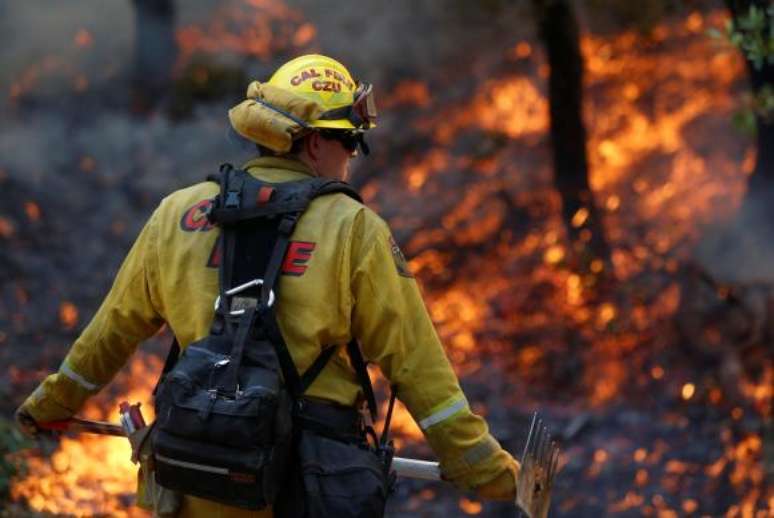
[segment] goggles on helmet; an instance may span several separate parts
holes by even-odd
[[[350,121],[356,129],[368,129],[375,121],[377,117],[377,110],[372,86],[370,83],[360,82],[355,90],[353,104],[325,112],[318,118],[324,120],[334,120],[345,119]]]

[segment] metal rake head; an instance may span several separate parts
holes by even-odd
[[[533,415],[530,427],[521,461],[521,468],[517,485],[516,506],[530,518],[546,518],[550,504],[550,499],[553,481],[558,465],[559,449],[555,442],[551,440],[551,435],[538,417],[537,411]]]

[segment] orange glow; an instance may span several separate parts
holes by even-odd
[[[627,510],[641,507],[644,501],[643,496],[632,491],[628,491],[623,499],[614,503],[608,507],[608,510],[615,513],[622,512]]]
[[[634,460],[637,462],[642,462],[646,459],[647,455],[647,451],[643,448],[640,448],[635,451],[634,456]]]
[[[482,504],[479,502],[464,497],[459,500],[459,507],[465,514],[472,515],[477,515],[481,513],[483,508]]]
[[[15,232],[15,227],[13,223],[8,219],[4,217],[0,216],[0,236],[7,239],[13,236]]]
[[[490,81],[483,85],[469,107],[448,114],[444,112],[444,121],[432,121],[432,127],[436,128],[436,137],[439,142],[447,142],[461,129],[472,126],[503,133],[514,139],[528,135],[545,132],[548,127],[548,105],[546,99],[538,90],[532,81],[523,77],[515,77]]]
[[[74,42],[77,47],[82,48],[90,47],[93,43],[93,38],[91,34],[88,30],[84,29],[79,29],[74,38]]]
[[[572,226],[577,228],[582,226],[587,220],[589,216],[589,211],[586,207],[582,207],[576,212],[572,218],[571,222]]]
[[[532,52],[532,48],[530,44],[525,41],[520,41],[514,49],[514,53],[517,57],[522,59],[526,58],[530,56]]]
[[[426,83],[420,81],[410,80],[404,80],[397,84],[384,101],[383,104],[385,108],[390,108],[402,105],[413,105],[423,107],[428,105],[431,99],[428,87]]]
[[[601,449],[599,449],[594,452],[594,456],[593,456],[595,464],[596,463],[605,463],[608,458],[608,454],[605,450]]]
[[[27,201],[24,205],[24,209],[27,216],[31,221],[39,221],[41,217],[41,211],[39,205],[32,201]]]
[[[293,40],[293,44],[297,47],[303,47],[309,44],[316,36],[317,32],[315,27],[310,23],[304,23],[297,29],[294,35]]]
[[[275,51],[289,47],[304,48],[312,43],[318,31],[312,24],[304,21],[301,13],[289,7],[279,0],[251,0],[241,4],[225,4],[217,8],[207,26],[191,25],[178,29],[176,35],[179,51],[178,67],[190,62],[192,56],[202,53],[236,54],[250,56],[263,60],[269,60]],[[275,25],[282,25],[284,30],[278,29]]]
[[[78,311],[75,305],[67,301],[65,301],[60,304],[59,313],[59,317],[60,321],[66,329],[73,329],[77,325],[79,316]]]
[[[553,245],[548,248],[544,254],[544,259],[546,263],[551,264],[556,264],[563,260],[565,256],[564,248],[560,245]]]
[[[695,392],[695,385],[691,383],[687,383],[683,385],[681,392],[682,397],[684,400],[688,400],[692,398]]]
[[[698,508],[698,503],[696,500],[692,499],[687,499],[682,502],[682,508],[684,512],[689,514],[695,512]]]

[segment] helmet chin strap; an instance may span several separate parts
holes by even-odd
[[[362,151],[364,156],[368,156],[370,152],[370,147],[365,140],[365,138],[364,133],[360,133],[358,137],[358,142],[360,150]]]

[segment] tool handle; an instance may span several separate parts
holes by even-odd
[[[424,480],[437,481],[442,480],[441,472],[439,467],[439,463],[435,462],[404,458],[398,457],[393,458],[392,467],[398,476],[408,478]]]
[[[64,432],[68,431],[72,432],[89,433],[101,435],[126,436],[126,434],[120,425],[115,424],[108,422],[87,420],[74,417],[70,419],[37,424],[41,429],[53,431]]]
[[[68,430],[70,426],[71,422],[70,420],[61,420],[57,421],[53,421],[44,423],[35,423],[38,428],[50,431],[64,432]]]

